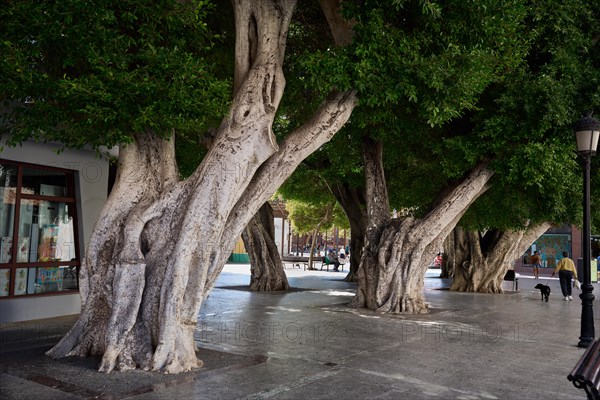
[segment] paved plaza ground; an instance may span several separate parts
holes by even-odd
[[[293,290],[286,293],[254,293],[244,290],[249,281],[249,265],[226,265],[216,286],[202,307],[196,334],[204,367],[197,371],[173,376],[141,371],[105,374],[96,371],[97,359],[52,360],[42,355],[75,322],[75,317],[0,325],[0,398],[7,399],[407,399],[584,399],[585,395],[567,380],[567,376],[584,351],[576,347],[580,331],[581,302],[575,289],[575,301],[563,302],[557,279],[521,277],[518,292],[512,292],[512,282],[505,282],[507,293],[497,295],[449,292],[449,281],[438,278],[439,270],[429,270],[425,282],[425,294],[431,310],[430,314],[389,317],[366,310],[347,309],[357,286],[343,281],[345,273],[286,269]],[[532,287],[539,282],[550,284],[552,291],[549,302],[540,301],[540,293]],[[594,306],[596,329],[600,331],[597,318],[600,306],[596,300]],[[598,296],[597,284],[593,292]]]

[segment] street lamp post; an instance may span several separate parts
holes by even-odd
[[[590,171],[591,157],[595,155],[600,133],[600,122],[592,116],[591,110],[586,116],[578,121],[574,125],[574,129],[576,136],[578,153],[582,157],[584,169],[583,223],[582,243],[583,249],[583,279],[582,292],[579,297],[582,299],[581,332],[580,340],[578,344],[579,347],[587,347],[594,341],[595,335],[593,316],[593,301],[595,297],[592,292],[591,275],[590,267],[591,263],[591,245],[590,240],[591,236],[590,219]]]

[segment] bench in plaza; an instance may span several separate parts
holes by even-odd
[[[296,267],[300,269],[302,264],[304,266],[304,270],[306,270],[308,262],[303,257],[293,256],[286,256],[288,257],[283,257],[284,267],[285,269],[289,265],[291,265],[292,269]]]
[[[580,389],[584,389],[587,395],[588,399],[600,399],[600,340],[594,340],[588,347],[572,371],[568,376],[568,380],[572,382],[574,386]]]
[[[284,267],[285,269],[290,265],[292,269],[297,267],[299,269],[303,267],[304,270],[307,270],[309,266],[309,257],[293,256],[287,256],[283,257]],[[313,257],[313,268],[317,269],[319,268],[318,264],[321,263],[321,268],[322,270],[323,257]]]
[[[309,266],[308,257],[292,256],[287,256],[282,258],[284,263],[284,268],[292,267],[292,269],[297,267],[299,269],[303,267],[304,270],[307,270]],[[313,268],[316,269],[321,270],[325,267],[328,272],[330,264],[326,258],[327,257],[313,257]],[[340,265],[342,272],[344,269],[345,261],[340,260]]]

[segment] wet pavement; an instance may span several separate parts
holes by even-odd
[[[0,398],[9,399],[252,399],[585,399],[583,391],[576,389],[566,378],[584,350],[576,347],[580,330],[581,303],[574,288],[575,301],[563,301],[557,279],[519,278],[519,292],[512,292],[512,282],[505,282],[506,294],[455,293],[446,290],[450,281],[438,278],[439,270],[429,270],[425,282],[426,298],[432,312],[423,315],[385,316],[370,311],[347,309],[356,285],[342,281],[346,273],[286,269],[292,291],[284,293],[255,293],[244,290],[249,281],[249,265],[226,265],[215,287],[201,309],[196,337],[205,366],[197,371],[172,376],[141,371],[105,374],[96,371],[97,359],[52,360],[42,355],[76,321],[74,316],[46,320],[0,325]],[[532,288],[540,281],[552,287],[550,302],[540,301],[540,292]],[[596,300],[593,305],[597,322],[600,306]]]

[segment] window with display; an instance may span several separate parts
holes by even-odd
[[[19,163],[11,161],[0,160],[0,298],[78,291],[79,250],[76,217],[76,203],[74,179],[74,171]]]

